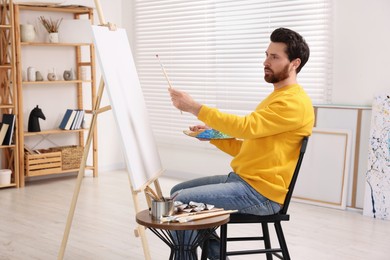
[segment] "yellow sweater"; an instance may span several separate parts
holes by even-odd
[[[302,137],[311,135],[314,122],[314,110],[310,99],[300,85],[295,84],[284,87],[273,92],[257,106],[254,112],[243,117],[224,113],[215,108],[211,108],[203,105],[198,115],[198,119],[213,128],[236,138],[227,140],[214,140],[210,142],[223,151],[234,157],[231,163],[232,170],[236,173],[261,194],[269,199],[278,203],[283,204],[299,154]]]

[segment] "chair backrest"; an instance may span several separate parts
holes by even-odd
[[[297,179],[300,169],[306,149],[308,141],[309,138],[307,136],[303,138],[299,155],[298,159],[289,187],[288,192],[286,195],[285,201],[284,202],[283,207],[280,212],[282,214],[286,214],[288,209],[293,192]]]

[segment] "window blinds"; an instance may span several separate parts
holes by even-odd
[[[271,0],[267,1],[253,0],[156,0],[152,1],[136,0],[134,8],[135,41],[134,55],[151,122],[158,143],[181,144],[190,142],[193,146],[194,141],[183,135],[182,131],[190,125],[201,124],[194,116],[186,113],[182,114],[173,107],[167,90],[168,86],[156,57],[157,53],[164,65],[173,87],[186,91],[199,102],[233,114],[244,115],[253,110],[262,99],[272,92],[273,86],[264,81],[263,63],[271,32],[278,27],[286,27],[297,31],[305,38],[309,45],[311,52],[309,61],[298,75],[298,81],[304,88],[315,103],[329,103],[331,95],[331,82],[332,78],[330,0]]]

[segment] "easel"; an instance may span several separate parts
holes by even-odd
[[[76,185],[73,196],[69,212],[61,246],[58,256],[59,260],[63,259],[69,235],[78,198],[83,177],[85,172],[86,164],[94,131],[97,121],[97,116],[101,113],[110,110],[112,106],[107,106],[100,108],[104,87],[103,76],[100,81],[98,92],[97,91],[96,101],[92,109],[92,117],[88,134],[83,153],[79,171],[78,173]],[[154,179],[150,180],[143,186],[136,191],[133,187],[130,177],[129,178],[129,182],[132,194],[135,211],[137,212],[141,211],[138,199],[138,193],[143,192],[153,183],[155,187],[156,194],[160,197],[162,197],[161,188],[157,178],[162,173],[158,173]],[[138,225],[135,231],[135,236],[140,237],[142,243],[145,259],[151,259],[150,255],[144,227]],[[94,0],[99,19],[100,25],[109,27],[110,30],[116,30],[115,26],[109,23],[106,23],[103,14],[99,1],[100,0]],[[149,207],[151,202],[149,197],[146,196]]]

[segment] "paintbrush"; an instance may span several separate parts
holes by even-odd
[[[173,194],[172,195],[170,198],[172,200],[174,200],[179,194],[183,189],[177,191]]]
[[[159,199],[154,196],[151,192],[147,191],[145,191],[145,195],[146,193],[151,199],[155,201],[159,201]]]
[[[195,216],[191,216],[174,219],[180,223],[185,223],[191,221],[207,218],[224,215],[226,214],[230,214],[238,212],[238,210],[225,210],[221,211],[213,212],[201,214],[196,214]]]
[[[164,75],[168,83],[170,89],[171,87],[172,89],[172,86],[170,82],[169,78],[166,72],[165,68],[158,55],[157,53],[156,56],[159,62],[162,69]],[[182,114],[182,112],[180,109],[180,113]]]
[[[224,209],[222,208],[215,208],[211,210],[197,211],[198,212],[182,213],[176,215],[164,217],[160,219],[160,222],[174,222],[181,218],[183,218],[196,215],[207,214],[216,212],[220,211],[224,211]]]
[[[156,56],[159,62],[162,69],[164,75],[168,83],[170,89],[171,87],[172,89],[172,86],[169,79],[163,64],[162,63],[157,53]]]
[[[156,201],[164,201],[164,198],[160,198],[155,191],[148,186],[146,186],[145,191],[145,193],[149,195],[151,197]]]

